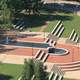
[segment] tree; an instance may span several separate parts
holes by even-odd
[[[35,77],[36,75],[35,80],[46,80],[46,72],[44,71],[44,67],[42,63],[38,61],[35,63]]]
[[[11,16],[12,14],[10,9],[7,4],[7,0],[2,0],[0,1],[1,11],[1,18],[2,24],[0,25],[4,28],[8,28],[9,27],[10,29],[11,23]]]
[[[33,14],[40,14],[40,11],[39,11],[41,8],[43,4],[43,1],[42,0],[0,0],[0,22],[2,23],[0,25],[1,28],[5,28],[8,29],[9,28],[10,29],[10,28],[13,28],[13,26],[12,26],[12,21],[16,20],[16,16],[18,14],[18,15],[21,14],[21,12],[24,10],[26,11],[26,13],[29,13],[29,15],[33,13]],[[23,16],[20,15],[19,18],[17,18],[18,20],[20,17],[23,17],[24,15]],[[18,17],[18,16],[17,16]]]
[[[32,77],[34,73],[34,63],[32,59],[28,61],[26,60],[25,59],[24,66],[24,71],[23,71],[21,80],[31,80]]]
[[[46,80],[46,76],[47,76],[45,71],[44,70],[43,62],[42,64],[41,62],[30,59],[31,60],[26,61],[28,60],[25,60],[24,65],[24,69],[22,75],[21,80],[31,80],[33,76],[34,74],[35,76],[35,80]]]
[[[23,10],[24,9],[23,4],[24,6],[23,1],[24,0],[8,0],[8,3],[7,3],[9,7],[13,12],[13,13],[17,13]]]
[[[42,6],[43,5],[43,1],[41,0],[8,0],[9,9],[10,7],[14,13],[17,13],[23,11],[21,10],[26,10],[27,13],[31,14],[33,11],[33,14],[39,14],[40,13],[39,10]]]
[[[43,1],[41,0],[24,0],[24,9],[25,9],[27,13],[31,14],[32,11],[33,13],[34,14],[40,14],[40,12],[39,11],[43,4]]]

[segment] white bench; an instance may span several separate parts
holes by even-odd
[[[79,39],[79,37],[78,35],[75,41],[77,43]]]
[[[16,26],[16,29],[19,29],[24,23],[23,21],[20,25]]]
[[[61,23],[60,26],[59,26],[54,34],[56,36],[60,29],[61,29],[62,25]]]
[[[58,27],[60,25],[61,21],[58,21],[58,22],[52,31],[51,34],[53,34]]]
[[[74,41],[77,35],[75,32],[71,40]]]
[[[59,37],[60,37],[64,29],[64,27],[62,27],[58,35],[56,36]]]
[[[69,37],[69,39],[72,39],[73,35],[75,32],[75,30],[73,29]]]

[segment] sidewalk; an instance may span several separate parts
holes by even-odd
[[[69,4],[80,5],[80,3],[75,1],[65,1],[53,0],[45,0],[46,3],[68,3]]]

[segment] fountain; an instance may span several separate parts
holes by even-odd
[[[16,41],[16,32],[14,31],[6,30],[2,30],[2,33],[0,35],[3,37],[0,39],[0,43],[10,44],[8,43],[12,42]]]
[[[69,53],[70,52],[66,49],[62,48],[60,48],[48,47],[48,49],[47,49],[49,54],[54,55],[65,55]]]
[[[7,35],[6,40],[6,44],[8,44],[9,43],[9,39]]]

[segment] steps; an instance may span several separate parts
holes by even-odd
[[[49,76],[48,80],[62,80],[62,79],[64,75],[64,72],[61,70],[62,69],[57,66],[59,65],[54,64],[49,75]]]
[[[75,62],[69,63],[59,64],[59,66],[61,69],[62,70],[66,72],[69,71],[73,71],[80,70],[80,60],[79,62]]]

